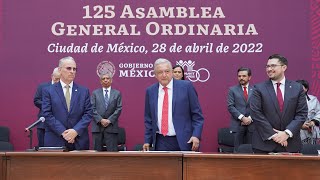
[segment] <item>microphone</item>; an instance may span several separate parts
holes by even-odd
[[[31,129],[37,125],[41,122],[44,122],[45,120],[45,118],[44,117],[40,117],[39,119],[32,124],[26,128],[25,129],[26,133],[27,131],[31,131],[29,130]]]

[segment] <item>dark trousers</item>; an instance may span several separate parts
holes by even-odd
[[[280,145],[281,144],[277,145],[275,149],[272,151],[270,151],[274,153],[287,152],[286,148],[282,146]],[[253,148],[254,155],[255,154],[267,154],[271,152],[265,151],[258,149]]]
[[[45,129],[37,128],[37,133],[38,143],[38,147],[43,147],[44,145],[44,141]]]
[[[93,142],[93,146],[94,150],[101,151],[118,151],[118,135],[117,133],[101,132],[93,132],[92,134]],[[105,144],[106,148],[103,147]]]
[[[252,135],[253,133],[249,131],[249,130],[248,126],[241,126],[239,127],[237,132],[235,132],[234,137],[234,151],[237,152],[238,147],[242,144],[252,144]]]
[[[156,141],[155,150],[158,151],[180,151],[180,149],[176,136],[164,136],[161,134],[156,134]]]

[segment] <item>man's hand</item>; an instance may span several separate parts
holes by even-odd
[[[242,120],[241,125],[246,125],[246,126],[251,124],[252,120],[251,118],[247,117],[244,116],[241,120],[241,122]]]
[[[200,141],[197,137],[194,136],[193,135],[187,143],[192,143],[192,149],[190,150],[194,151],[197,151],[199,147]]]
[[[304,122],[303,126],[302,124],[302,129],[305,130],[309,130],[309,124],[306,120],[306,122]]]
[[[287,142],[288,137],[289,139],[289,135],[286,135],[288,134],[284,132],[286,131],[281,131],[274,129],[273,129],[277,134],[276,133],[274,137],[273,135],[273,139],[272,137],[273,141],[274,141],[280,144],[281,144],[281,145],[286,147],[288,143]]]
[[[100,122],[103,127],[107,127],[111,122],[110,120],[106,119],[101,119],[101,121]]]
[[[73,129],[69,129],[65,130],[62,134],[63,138],[69,143],[74,143],[76,136],[77,138],[78,133]]]
[[[143,151],[149,151],[150,147],[150,144],[149,143],[145,143],[143,146]]]

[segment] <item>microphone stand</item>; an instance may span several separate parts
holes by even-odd
[[[35,149],[33,148],[32,147],[33,132],[32,129],[29,129],[29,135],[26,137],[29,137],[29,146],[30,150]]]

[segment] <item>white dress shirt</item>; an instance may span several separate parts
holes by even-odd
[[[172,111],[172,106],[173,88],[173,81],[172,79],[166,87],[168,88],[168,132],[167,136],[175,136],[176,134],[173,124]],[[162,111],[163,103],[165,92],[163,89],[164,85],[163,87],[159,82],[158,99],[158,123],[159,133],[162,134],[161,128],[162,118]]]
[[[280,83],[280,89],[282,93],[283,102],[284,102],[285,88],[285,82],[286,78],[285,77],[280,81],[281,85]],[[271,80],[275,91],[276,96],[277,94],[277,83],[279,82]],[[286,129],[285,132],[287,132],[289,135],[289,137],[293,137],[293,133],[288,129]],[[268,139],[270,139],[274,136],[272,136]]]
[[[65,87],[67,84],[60,80],[61,85],[64,93],[65,96],[66,94],[66,87]],[[70,100],[71,100],[72,94],[73,80],[69,85]]]
[[[104,88],[103,86],[102,90],[103,88],[103,93],[105,99],[105,94],[106,94],[105,90],[108,90],[108,98],[110,101],[110,96],[111,86],[107,87],[109,88]]]

